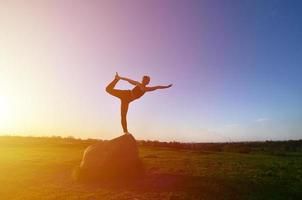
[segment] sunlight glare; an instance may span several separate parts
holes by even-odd
[[[0,95],[0,129],[6,128],[9,122],[9,119],[11,115],[11,108],[9,100],[4,96]]]

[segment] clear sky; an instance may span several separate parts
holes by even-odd
[[[26,1],[0,0],[0,134],[33,135],[54,135],[108,139],[122,134],[119,115],[119,100],[105,93],[104,88],[113,78],[116,71],[125,76],[138,80],[146,74],[151,76],[151,85],[174,83],[172,88],[149,93],[130,105],[128,116],[129,131],[138,139],[164,140],[169,141],[173,140],[189,142],[302,139],[302,2],[298,0],[285,1],[281,0],[163,0],[109,1],[96,0],[70,1],[64,0]],[[130,84],[120,83],[117,87],[130,90]]]

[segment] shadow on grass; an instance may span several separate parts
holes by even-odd
[[[111,190],[126,190],[135,192],[150,193],[170,192],[174,194],[174,199],[183,199],[180,197],[188,197],[188,196],[200,199],[206,198],[207,199],[240,199],[247,194],[246,192],[251,188],[246,185],[241,186],[241,189],[236,188],[236,184],[228,180],[208,178],[204,177],[197,177],[191,176],[170,174],[164,173],[148,173],[138,179],[132,180],[117,180],[93,182],[82,182],[80,183],[91,189],[105,188]]]
[[[297,192],[297,190],[293,190],[280,183],[270,182],[272,183],[256,183],[246,179],[242,179],[203,177],[158,173],[147,173],[141,178],[134,180],[115,180],[99,182],[89,182],[81,183],[93,190],[100,188],[105,188],[111,190],[117,190],[115,191],[126,190],[140,193],[154,193],[169,192],[174,194],[173,199],[183,199],[186,197],[191,197],[188,199],[299,199],[301,196],[301,192]]]

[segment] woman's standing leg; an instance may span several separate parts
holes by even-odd
[[[121,122],[123,129],[124,133],[128,133],[127,124],[127,113],[129,105],[129,102],[127,101],[121,100]]]
[[[115,78],[106,88],[106,91],[110,94],[119,98],[120,98],[121,102],[121,122],[123,129],[124,133],[128,133],[127,124],[127,113],[130,101],[131,101],[131,92],[128,90],[122,90],[114,89],[115,86],[120,79],[116,77]]]

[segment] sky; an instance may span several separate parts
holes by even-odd
[[[163,85],[173,83],[173,87],[145,94],[142,98],[131,103],[128,113],[128,129],[137,139],[190,142],[217,142],[302,139],[302,11],[302,2],[297,0],[286,1],[278,0],[142,0],[98,0],[51,0],[47,1],[31,0],[26,1],[0,0],[0,135],[61,136],[65,137],[109,139],[123,134],[120,122],[120,101],[105,92],[105,87],[114,77],[115,72],[135,80],[141,80],[142,75],[149,75],[151,79],[150,85]],[[131,85],[122,81],[116,86],[121,89],[132,89]]]

